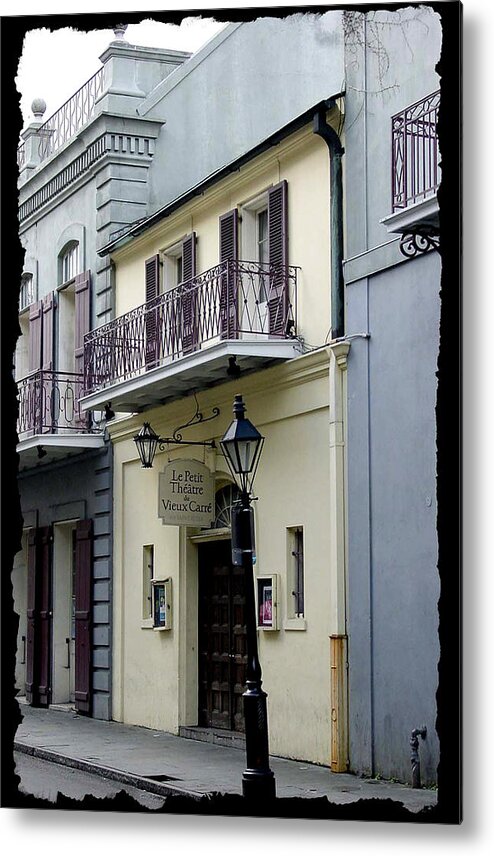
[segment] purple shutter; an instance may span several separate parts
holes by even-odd
[[[74,424],[81,428],[86,425],[89,415],[81,414],[79,407],[79,400],[83,393],[84,379],[84,336],[91,330],[91,275],[89,270],[76,275],[75,280],[75,325],[74,362],[75,374],[73,394]],[[67,414],[68,419],[71,414]]]
[[[30,306],[29,313],[29,372],[37,371],[41,368],[42,362],[41,344],[42,340],[41,331],[42,333],[42,301],[38,301]]]
[[[81,520],[76,523],[75,572],[75,707],[81,713],[90,714],[92,697],[91,688],[91,640],[92,624],[91,620],[92,598],[92,520]]]
[[[157,311],[155,308],[145,313],[145,362],[146,368],[151,368],[156,365],[158,356],[158,336]],[[158,254],[145,261],[145,299],[147,303],[157,297],[159,290],[159,262],[160,258]]]
[[[42,706],[48,706],[51,700],[51,670],[50,666],[51,658],[52,593],[51,588],[52,548],[52,532],[51,527],[44,527],[39,530],[39,554],[36,573],[40,576],[38,589],[39,597],[39,667],[38,692],[38,703]]]
[[[42,367],[43,371],[53,371],[53,357],[54,339],[53,335],[54,329],[54,294],[50,293],[42,299]]]
[[[288,254],[288,218],[287,181],[283,181],[271,188],[268,193],[268,226],[269,248],[270,282],[268,297],[269,329],[270,333],[281,336],[285,336],[288,310],[288,281],[287,276]]]
[[[237,313],[236,300],[237,294],[235,264],[225,264],[225,272],[221,274],[220,289],[220,330],[222,338],[235,338],[237,334]],[[219,253],[220,263],[233,262],[238,261],[238,209],[233,210],[221,216],[219,222],[220,242]]]
[[[52,536],[51,527],[45,527],[28,532],[27,619],[26,672],[26,700],[34,706],[48,706],[51,698],[51,671],[50,667],[51,659],[51,552]]]
[[[183,284],[180,295],[182,324],[182,349],[184,354],[195,350],[198,340],[198,322],[199,296],[193,280],[196,274],[196,255],[195,251],[196,235],[194,231],[184,239],[182,246],[182,270]]]
[[[37,581],[36,574],[37,550],[37,530],[33,529],[28,532],[27,561],[27,623],[26,646],[26,674],[25,685],[26,699],[29,704],[37,704],[37,670],[36,666],[37,644],[37,608],[36,585]]]
[[[83,375],[84,369],[84,335],[90,331],[91,327],[90,308],[91,310],[91,278],[90,271],[86,271],[75,276],[75,281],[75,370],[76,374]]]
[[[40,390],[41,399],[39,416],[40,420],[40,433],[51,433],[55,427],[59,412],[58,399],[59,392],[54,383],[53,371],[54,343],[54,324],[55,302],[54,293],[49,293],[42,300],[42,318],[41,331],[42,347],[41,351],[42,355],[41,365],[42,371]]]

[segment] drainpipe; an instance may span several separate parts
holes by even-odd
[[[324,139],[329,149],[330,165],[330,236],[331,258],[331,315],[332,321],[331,338],[336,339],[344,336],[344,295],[343,272],[343,194],[342,167],[342,157],[344,151],[337,133],[326,121],[326,111],[322,108],[314,115],[313,124],[313,132]],[[327,101],[327,110],[335,107],[335,101]]]
[[[421,788],[421,783],[420,760],[418,748],[419,748],[419,742],[418,737],[420,736],[425,740],[427,733],[427,729],[425,725],[421,728],[417,728],[412,731],[410,740],[411,754],[412,784],[412,788]]]

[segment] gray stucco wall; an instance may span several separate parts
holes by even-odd
[[[37,525],[41,527],[68,519],[92,519],[94,530],[93,555],[93,717],[103,719],[111,719],[111,612],[112,606],[111,583],[112,529],[112,456],[110,443],[100,452],[92,452],[56,463],[25,471],[19,475],[19,489],[21,500],[21,510],[27,523],[32,524],[35,519],[33,512],[37,512]]]
[[[439,580],[437,569],[435,404],[439,314],[439,296],[434,284],[440,273],[440,260],[435,252],[347,286],[347,320],[349,329],[361,329],[363,311],[368,312],[369,340],[354,339],[348,361],[348,454],[349,556],[348,579],[349,609],[350,756],[352,769],[410,780],[409,740],[412,729],[426,725],[429,733],[420,748],[423,779],[435,782],[438,748],[435,732],[438,649],[438,608]]]
[[[345,136],[346,164],[352,164],[346,180],[346,203],[345,255],[347,259],[389,240],[388,229],[378,221],[391,213],[391,117],[439,88],[440,81],[435,69],[440,56],[442,37],[439,15],[425,6],[409,8],[393,13],[381,11],[370,14],[367,24],[367,31],[359,30],[346,46],[346,107]],[[368,46],[365,53],[358,41],[367,38]]]
[[[318,102],[341,92],[344,86],[343,47],[340,11],[317,14],[301,13],[278,19],[263,17],[248,23],[231,25],[220,33],[199,52],[158,86],[138,108],[139,114],[149,119],[164,116],[166,121],[157,142],[156,154],[151,170],[152,183],[149,211],[154,211],[220,168],[246,152]]]
[[[391,213],[391,116],[439,88],[439,79],[434,70],[440,54],[441,33],[438,15],[415,7],[396,14],[377,12],[367,19],[367,49],[364,53],[357,32],[346,45],[347,81],[345,155],[345,328],[348,336],[367,332],[370,338],[353,338],[348,360],[347,466],[348,484],[348,621],[349,648],[350,766],[356,772],[411,781],[409,738],[413,729],[427,725],[427,737],[419,746],[423,783],[436,782],[439,747],[435,730],[439,651],[438,632],[439,577],[437,568],[436,491],[436,433],[435,414],[440,307],[440,256],[435,252],[407,261],[398,250],[399,241],[379,221]]]

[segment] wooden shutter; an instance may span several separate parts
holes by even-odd
[[[146,368],[151,368],[156,365],[158,354],[158,336],[157,313],[156,309],[154,309],[145,313],[145,362]],[[146,303],[154,299],[159,294],[159,254],[158,254],[145,261],[145,297]]]
[[[91,276],[90,271],[86,271],[75,276],[75,373],[83,376],[84,370],[84,336],[91,330],[91,318],[90,314],[91,306]]]
[[[30,306],[29,313],[29,372],[37,371],[41,368],[42,362],[42,354],[41,350],[42,342],[42,301],[38,301]]]
[[[51,643],[52,609],[51,575],[52,561],[52,532],[51,527],[44,527],[39,530],[39,577],[39,666],[38,701],[40,706],[48,706],[51,700]]]
[[[288,215],[287,182],[283,181],[271,188],[268,193],[268,225],[270,276],[270,285],[268,297],[269,327],[269,332],[278,335],[285,335],[288,305],[288,285],[286,268],[288,264]]]
[[[27,561],[27,622],[26,645],[26,674],[25,689],[27,702],[33,705],[37,703],[37,686],[38,682],[36,656],[37,652],[37,596],[36,589],[37,579],[36,574],[37,552],[37,530],[33,529],[28,532]]]
[[[195,252],[196,236],[194,231],[184,239],[182,246],[182,270],[183,284],[180,297],[182,325],[182,347],[183,353],[189,353],[195,349],[198,339],[198,314],[199,304],[197,290],[192,280],[196,274],[196,256]]]
[[[54,294],[50,293],[42,299],[42,369],[45,371],[53,371],[54,340],[54,311],[55,307],[54,298]]]
[[[236,300],[237,294],[235,265],[228,265],[225,273],[221,275],[220,290],[220,333],[223,338],[233,338],[237,336],[237,313]],[[220,242],[219,253],[220,263],[238,260],[238,210],[234,209],[220,217],[219,224]]]
[[[42,299],[42,323],[41,328],[42,352],[41,366],[43,373],[40,386],[40,400],[39,404],[40,428],[40,433],[51,433],[55,427],[59,414],[59,402],[58,391],[54,383],[53,371],[54,361],[54,325],[55,303],[54,294],[50,293]]]
[[[91,643],[92,623],[91,619],[92,601],[92,520],[83,520],[76,523],[75,571],[75,705],[78,712],[90,714],[92,698],[91,685]]]
[[[75,280],[75,329],[74,352],[74,369],[77,376],[74,383],[74,422],[78,427],[83,428],[90,418],[90,414],[81,414],[79,406],[79,400],[82,395],[84,384],[84,336],[91,330],[91,275],[89,270],[76,275]]]
[[[51,699],[51,641],[52,601],[51,580],[52,556],[51,546],[52,542],[52,527],[45,527],[37,530],[31,530],[28,535],[27,622],[26,671],[26,700],[34,706],[48,706]]]

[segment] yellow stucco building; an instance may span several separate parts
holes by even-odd
[[[201,731],[243,734],[242,698],[245,655],[242,572],[231,564],[230,507],[236,491],[218,443],[231,421],[234,395],[242,394],[249,418],[266,439],[255,483],[256,590],[259,598],[269,601],[269,617],[258,629],[258,644],[268,705],[270,753],[324,764],[341,771],[347,768],[345,453],[345,385],[348,342],[331,338],[331,251],[330,158],[325,141],[315,131],[309,115],[299,126],[288,129],[113,241],[104,251],[110,252],[115,268],[116,319],[85,337],[86,390],[82,405],[86,410],[106,407],[114,457],[113,566],[112,716],[116,720],[182,734]],[[213,480],[213,506],[207,526],[170,524],[161,514],[163,473],[195,472],[194,463]],[[133,438],[147,421],[161,438],[183,439],[158,445],[152,468],[143,470]],[[323,118],[335,128],[342,118],[336,107]]]

